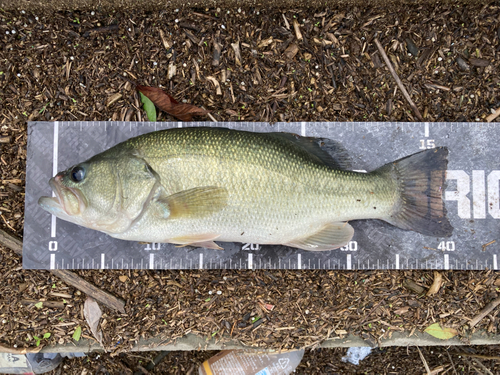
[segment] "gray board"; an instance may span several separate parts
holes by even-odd
[[[256,123],[234,122],[218,123],[196,122],[187,123],[115,122],[29,122],[28,139],[23,267],[33,269],[61,268],[66,269],[214,269],[222,268],[239,269],[446,269],[498,269],[497,256],[500,252],[500,186],[499,146],[500,126],[494,123],[400,123],[393,122],[375,123]],[[36,205],[40,196],[52,194],[48,181],[57,171],[61,171],[131,137],[153,131],[175,127],[191,127],[196,126],[223,127],[260,132],[281,131],[317,137],[327,137],[341,142],[348,151],[352,161],[352,169],[370,171],[392,161],[434,146],[447,146],[450,151],[445,196],[445,203],[454,232],[451,238],[435,238],[400,229],[378,220],[351,221],[355,233],[351,243],[344,248],[323,252],[309,252],[282,246],[233,243],[222,243],[224,251],[190,247],[178,248],[171,244],[144,244],[114,239],[105,234],[54,218]]]

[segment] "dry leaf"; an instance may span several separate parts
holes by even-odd
[[[126,282],[128,280],[128,276],[124,275],[120,275],[119,278],[120,281],[122,282]]]
[[[439,272],[435,271],[434,272],[434,280],[431,286],[426,294],[426,296],[430,296],[435,294],[438,293],[441,287],[443,281],[442,276]]]
[[[457,335],[458,335],[458,331],[455,329],[447,327],[441,327],[439,323],[434,323],[425,329],[424,332],[425,332],[439,339],[443,340],[447,340],[452,338]]]
[[[91,297],[87,297],[84,304],[84,315],[93,335],[102,346],[102,331],[98,330],[99,321],[102,315],[101,309],[95,300]]]
[[[171,96],[161,89],[147,86],[137,85],[137,90],[150,99],[158,108],[183,121],[191,121],[194,116],[202,116],[209,113],[205,110],[190,104],[179,103]]]

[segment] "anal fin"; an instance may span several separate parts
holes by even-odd
[[[335,222],[333,223],[329,223],[322,227],[316,232],[309,236],[295,239],[283,245],[299,248],[310,251],[326,251],[335,249],[346,245],[351,239],[354,233],[354,230],[352,226],[346,222]]]
[[[221,235],[216,234],[212,234],[208,233],[209,234],[191,235],[178,237],[169,239],[168,242],[176,244],[178,248],[179,247],[190,246],[207,248],[209,249],[224,250],[213,241]]]

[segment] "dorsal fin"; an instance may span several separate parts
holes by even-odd
[[[327,138],[305,137],[296,134],[279,132],[273,132],[268,134],[287,142],[291,142],[305,150],[314,157],[321,163],[331,168],[345,170],[350,169],[351,165],[347,151],[340,143]]]

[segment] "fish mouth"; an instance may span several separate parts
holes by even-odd
[[[37,203],[45,210],[58,217],[68,220],[68,217],[73,217],[80,214],[84,211],[86,206],[85,201],[78,190],[73,188],[68,187],[61,184],[62,176],[63,175],[59,174],[49,180],[49,184],[56,197],[52,197],[42,196]]]

